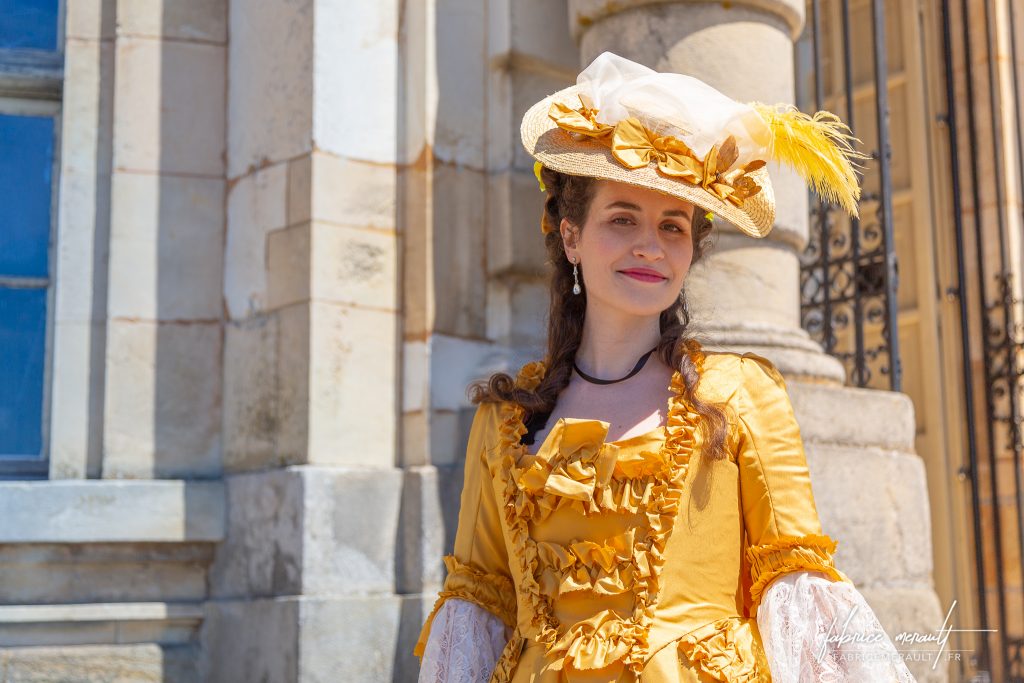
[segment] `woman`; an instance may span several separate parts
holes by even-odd
[[[552,269],[548,356],[521,368],[515,378],[501,372],[473,387],[477,411],[470,431],[455,553],[446,557],[447,579],[414,651],[422,657],[420,681],[890,681],[914,681],[851,580],[833,565],[836,542],[821,531],[798,427],[781,374],[761,355],[705,351],[688,333],[684,278],[706,250],[714,213],[755,237],[767,235],[774,219],[774,200],[764,164],[770,159],[791,162],[819,191],[855,211],[859,190],[850,160],[856,157],[838,121],[826,113],[809,118],[791,109],[744,105],[687,76],[659,73],[606,52],[580,74],[577,84],[538,103],[523,117],[523,142],[537,161],[538,178],[547,196],[541,225]],[[829,642],[828,633],[853,637],[853,642]]]

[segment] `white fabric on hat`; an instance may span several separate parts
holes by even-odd
[[[684,142],[702,159],[715,144],[720,144],[730,135],[735,136],[739,153],[738,165],[743,165],[755,159],[767,159],[772,136],[769,127],[750,105],[733,100],[699,79],[682,74],[658,72],[608,51],[598,56],[577,78],[577,84],[587,105],[598,110],[597,121],[613,125],[631,116],[640,120],[643,125],[656,134],[673,136]]]

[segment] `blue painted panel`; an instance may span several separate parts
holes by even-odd
[[[0,0],[0,48],[27,48],[45,50],[57,50],[58,0]]]
[[[48,249],[50,230],[54,121],[52,117],[0,115],[0,197],[4,198],[0,218],[0,276],[48,277]]]
[[[43,392],[47,306],[47,290],[43,288],[31,289],[0,288],[0,457],[40,458],[42,449]]]

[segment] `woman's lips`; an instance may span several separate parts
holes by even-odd
[[[668,278],[642,271],[631,270],[619,271],[619,272],[634,279],[645,282],[660,282],[665,280]]]

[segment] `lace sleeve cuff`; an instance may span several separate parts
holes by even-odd
[[[773,680],[779,683],[808,683],[827,680],[836,683],[857,683],[861,681],[896,681],[900,683],[917,683],[905,663],[864,598],[849,581],[835,581],[823,572],[797,571],[780,576],[766,588],[756,617]]]
[[[508,639],[507,628],[497,617],[477,605],[458,598],[452,598],[445,601],[434,615],[432,628],[422,656],[418,683],[476,683],[489,680],[492,671]]]

